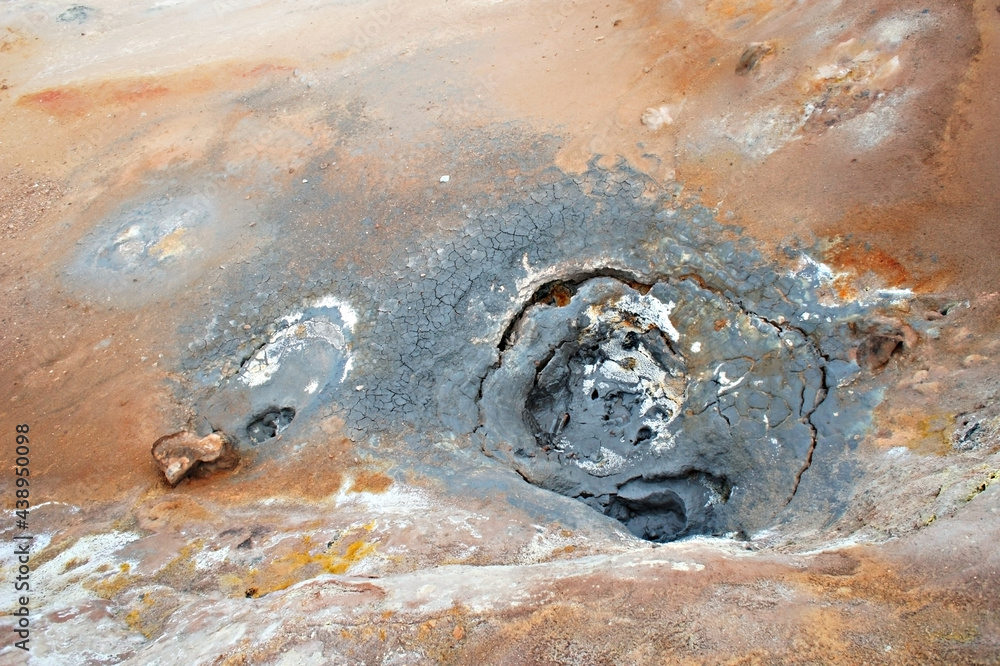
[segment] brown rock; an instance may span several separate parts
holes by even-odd
[[[866,338],[857,348],[857,362],[860,367],[876,370],[885,366],[902,342],[899,336],[892,336],[875,334]]]
[[[171,485],[175,485],[184,477],[196,470],[200,473],[210,473],[214,471],[231,469],[236,466],[239,456],[230,438],[222,433],[213,433],[201,438],[194,434],[186,431],[182,431],[159,438],[153,445],[152,454]]]
[[[988,358],[984,356],[977,354],[970,354],[963,359],[962,364],[965,367],[972,367],[980,364],[988,360]]]

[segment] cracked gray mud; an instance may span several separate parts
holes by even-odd
[[[808,249],[784,248],[785,262],[766,259],[738,229],[719,224],[710,210],[682,198],[677,184],[663,188],[627,168],[593,169],[578,177],[563,176],[469,213],[449,230],[403,242],[387,256],[361,260],[300,251],[295,274],[283,269],[273,252],[220,275],[222,292],[239,295],[220,305],[207,324],[192,324],[194,354],[182,363],[191,373],[194,408],[217,426],[238,431],[247,446],[246,423],[276,405],[297,408],[288,435],[328,414],[338,414],[359,439],[397,431],[417,451],[431,451],[442,436],[478,446],[532,484],[582,501],[644,538],[663,541],[695,534],[749,533],[791,521],[803,529],[828,524],[845,510],[857,472],[850,453],[867,425],[878,394],[859,386],[860,369],[851,356],[868,321],[882,306],[839,301]],[[316,347],[325,360],[317,386],[299,369],[317,366],[312,357],[285,356],[280,371],[243,383],[246,360],[291,336],[301,311],[334,324],[343,333]],[[550,508],[552,517],[571,522],[585,519],[557,501]],[[302,230],[282,240],[303,248],[319,245]],[[312,315],[315,303],[338,305]]]

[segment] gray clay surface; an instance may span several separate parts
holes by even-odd
[[[419,450],[441,431],[463,439],[517,471],[527,482],[577,499],[622,522],[637,536],[664,541],[692,534],[744,534],[806,514],[821,522],[837,518],[850,492],[853,471],[847,454],[866,424],[877,394],[851,388],[861,370],[850,357],[868,318],[887,300],[874,293],[865,305],[832,299],[828,276],[803,248],[788,248],[782,265],[769,261],[735,228],[719,224],[710,210],[683,200],[678,187],[659,188],[646,177],[622,167],[608,171],[595,167],[581,177],[548,176],[549,182],[498,206],[472,211],[453,234],[420,239],[396,251],[366,280],[302,253],[307,281],[280,271],[267,254],[222,276],[231,298],[205,323],[190,326],[198,335],[183,363],[197,412],[250,447],[269,442],[278,431],[319,415],[338,414],[359,434],[409,429],[408,441]],[[295,421],[267,417],[295,409]]]

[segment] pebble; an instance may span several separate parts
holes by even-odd
[[[976,365],[980,364],[988,359],[986,357],[978,354],[970,354],[963,359],[962,363],[966,368]]]

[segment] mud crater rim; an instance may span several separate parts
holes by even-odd
[[[539,285],[509,322],[500,339],[498,361],[484,378],[479,401],[490,400],[490,379],[501,372],[510,355],[539,325],[528,320],[542,312],[554,320],[562,310],[570,320],[582,316],[589,324],[571,324],[531,358],[530,387],[521,391],[520,418],[530,437],[511,438],[507,459],[526,482],[581,501],[624,525],[635,537],[661,543],[695,535],[743,535],[771,525],[776,514],[792,500],[803,472],[811,465],[816,436],[808,417],[826,397],[824,362],[804,333],[795,344],[787,341],[785,329],[747,310],[744,305],[711,288],[696,274],[643,276],[613,267],[568,274]],[[747,327],[763,328],[778,352],[797,345],[820,371],[814,382],[812,404],[807,404],[804,386],[797,416],[788,410],[798,432],[786,434],[785,448],[798,454],[778,456],[786,474],[772,481],[764,499],[747,501],[746,480],[754,475],[753,455],[713,461],[713,455],[680,455],[676,465],[646,465],[643,457],[655,449],[655,458],[670,458],[692,408],[689,392],[693,384],[705,384],[704,368],[715,365],[715,372],[707,382],[715,385],[718,416],[732,432],[734,425],[718,405],[724,394],[739,395],[737,388],[758,366],[750,354],[710,357],[717,345],[690,335],[690,323],[677,318],[677,329],[670,317],[678,303],[661,297],[681,282],[714,299],[716,307],[730,310]],[[585,309],[569,306],[596,283],[616,294],[602,294]],[[657,317],[626,306],[624,316],[606,316],[628,298],[631,305],[663,306]],[[746,361],[742,377],[728,376],[722,367]],[[706,354],[696,365],[702,375],[688,376],[688,358]],[[746,433],[732,435],[738,450],[753,444]],[[604,431],[595,437],[593,411],[588,405],[596,406]],[[751,393],[752,410],[769,406],[759,393]],[[590,447],[571,441],[589,428]],[[608,364],[617,386],[602,369],[601,362]],[[638,456],[616,450],[624,443]],[[636,353],[610,358],[607,351]],[[747,504],[753,517],[742,518]],[[774,448],[782,448],[773,436]]]

